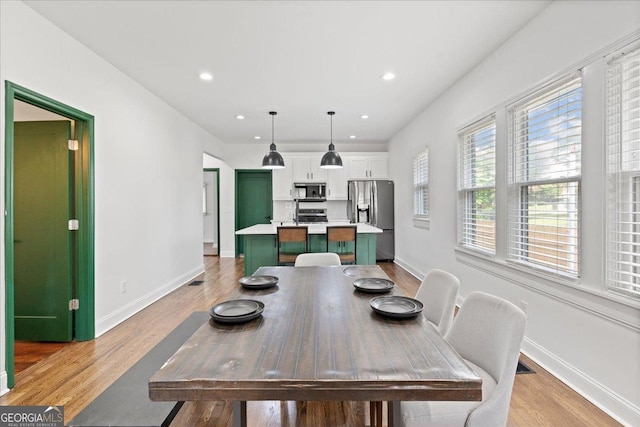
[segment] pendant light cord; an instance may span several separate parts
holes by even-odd
[[[332,139],[332,121],[333,115],[330,115],[330,140],[331,144],[333,144]]]
[[[333,115],[336,113],[332,111],[330,111],[326,113],[330,116],[330,141],[329,150],[332,151],[334,150],[332,135],[333,137],[333,125],[332,127],[333,120]]]

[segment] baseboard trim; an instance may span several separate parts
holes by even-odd
[[[235,253],[236,252],[227,250],[225,251],[219,251],[220,257],[230,258],[234,258],[235,257]]]
[[[7,373],[6,371],[2,371],[1,373],[0,371],[0,396],[1,396],[9,392],[10,390],[8,387],[8,378]]]
[[[640,425],[640,407],[627,400],[588,375],[572,366],[529,339],[525,338],[522,345],[522,352],[550,373],[604,412],[622,424],[629,427]]]
[[[396,256],[394,259],[394,263],[401,267],[419,280],[421,280],[425,277],[425,273],[423,273],[415,269],[410,265],[401,259]]]
[[[119,309],[96,321],[96,337],[100,336],[114,327],[123,322],[135,314],[179,287],[187,283],[204,272],[204,263],[173,280],[161,287],[133,301]]]

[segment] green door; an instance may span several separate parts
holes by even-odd
[[[236,230],[248,227],[257,224],[269,224],[272,217],[272,180],[270,171],[247,171],[237,170],[236,175]],[[244,254],[244,240],[241,235],[236,237],[236,254]]]
[[[19,340],[42,341],[70,341],[72,337],[72,316],[68,303],[72,297],[71,232],[67,229],[70,216],[70,158],[67,141],[70,133],[70,122],[65,121],[49,122],[15,122],[14,157],[14,240],[15,338]]]

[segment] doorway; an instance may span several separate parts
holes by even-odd
[[[94,292],[94,193],[93,182],[94,160],[93,152],[94,118],[88,114],[10,82],[6,81],[5,109],[6,113],[5,132],[5,282],[6,311],[5,354],[8,388],[15,385],[15,337],[27,340],[58,341],[94,339],[95,333]],[[25,105],[35,111],[43,110],[61,117],[55,124],[26,119],[31,123],[16,123],[16,114]],[[32,275],[28,270],[43,268],[33,265],[42,261],[50,274]],[[54,148],[49,142],[49,137],[54,134],[59,136]],[[44,305],[56,306],[44,311]],[[27,262],[31,268],[24,268]]]
[[[272,218],[273,205],[272,196],[272,176],[270,170],[236,170],[235,177],[236,190],[235,199],[235,231],[257,224],[269,224]],[[244,239],[240,236],[236,236],[236,257],[244,254]]]
[[[203,252],[204,256],[219,256],[220,250],[220,224],[219,193],[220,186],[219,183],[219,168],[203,168]]]

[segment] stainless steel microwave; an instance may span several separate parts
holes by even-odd
[[[304,183],[294,183],[294,199],[301,201],[326,201],[326,183],[322,182],[306,182]]]

